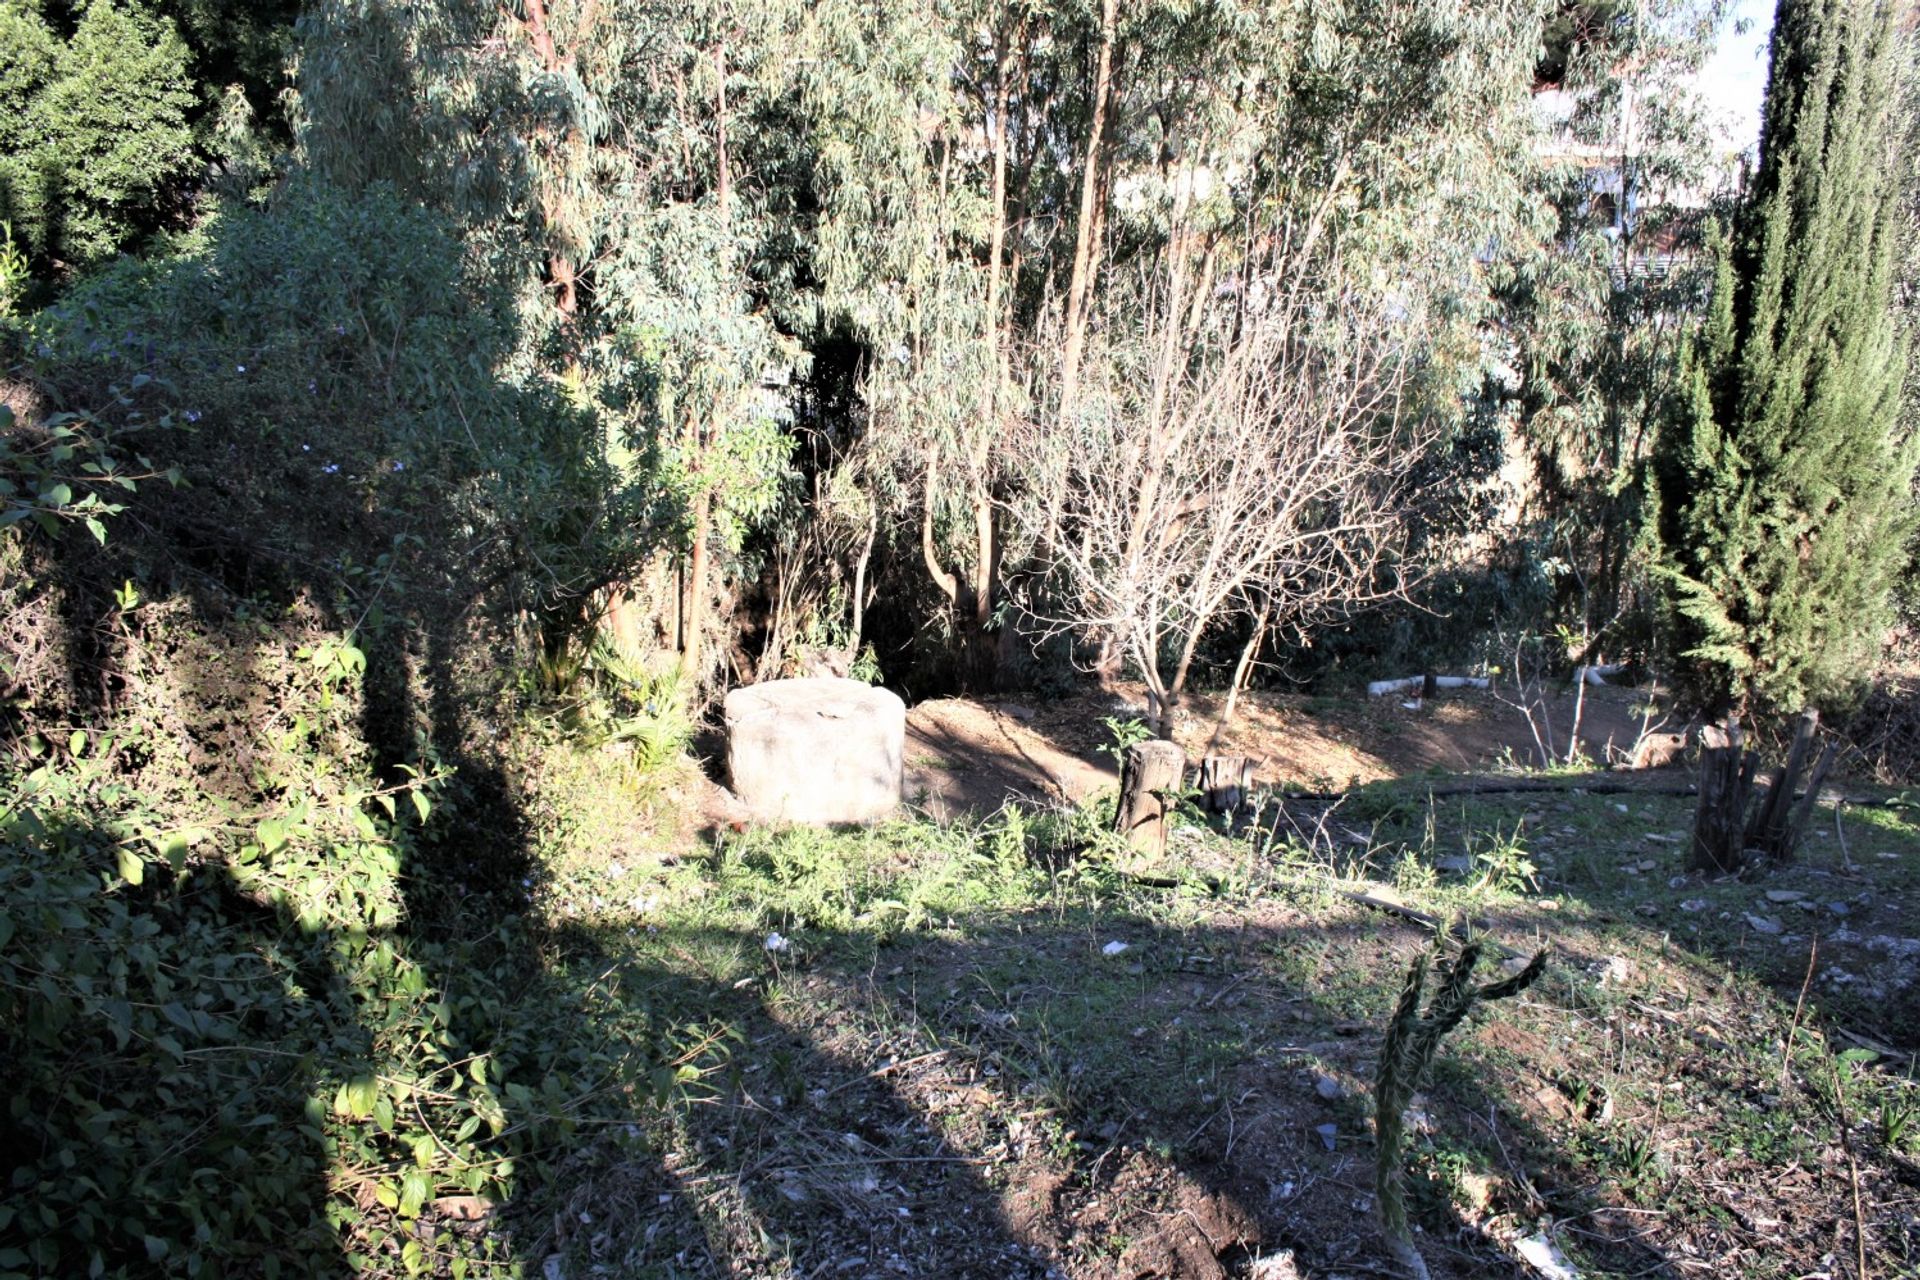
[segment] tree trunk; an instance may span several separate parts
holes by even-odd
[[[685,592],[683,644],[681,656],[681,670],[688,679],[698,680],[702,670],[699,659],[707,606],[708,542],[711,518],[711,496],[704,488],[695,498],[693,513],[692,545],[689,559]]]
[[[1222,713],[1210,741],[1215,745],[1219,744],[1236,713],[1238,699],[1250,676],[1253,664],[1265,636],[1271,613],[1271,596],[1263,593],[1261,606],[1253,625],[1249,639],[1237,663]]]
[[[1097,199],[1100,189],[1101,145],[1106,134],[1111,95],[1111,66],[1117,16],[1117,0],[1103,0],[1100,41],[1095,80],[1093,106],[1083,168],[1075,249],[1069,285],[1058,414],[1065,421],[1076,395],[1088,316],[1087,299],[1095,251],[1094,240],[1098,230]]]
[[[863,633],[867,573],[878,530],[879,509],[876,501],[872,506],[864,542],[856,564],[853,587],[846,666],[850,669],[858,659]]]
[[[1812,752],[1818,724],[1817,712],[1808,711],[1799,718],[1787,759],[1775,772],[1764,795],[1754,804],[1754,782],[1760,766],[1759,754],[1744,749],[1739,723],[1731,718],[1724,730],[1711,726],[1703,731],[1701,772],[1690,867],[1723,874],[1740,870],[1757,854],[1776,864],[1792,861],[1838,749],[1829,742],[1814,762]],[[1805,793],[1799,793],[1803,776],[1807,776]]]
[[[692,543],[688,572],[685,631],[681,656],[682,673],[697,681],[702,673],[700,654],[707,609],[708,543],[710,539],[712,518],[712,491],[703,481],[694,498],[692,517]],[[716,101],[716,131],[717,201],[723,228],[730,227],[731,181],[728,135],[728,109],[726,93],[727,64],[724,45],[713,52],[717,78]],[[696,419],[689,422],[695,470],[703,472],[706,452],[720,433],[723,405],[717,404],[710,409],[715,421],[705,426]]]
[[[1730,722],[1724,731],[1710,725],[1701,732],[1702,747],[1698,799],[1688,867],[1718,874],[1738,869],[1743,851],[1738,842],[1739,818],[1744,816],[1744,798],[1735,809],[1733,804],[1743,790],[1737,781],[1741,766],[1741,733],[1737,722]],[[1737,815],[1732,823],[1727,819],[1730,812]]]
[[[959,588],[957,576],[942,567],[935,542],[934,531],[935,498],[940,470],[939,446],[936,442],[930,447],[927,472],[924,482],[921,536],[921,549],[924,562],[930,576],[950,604],[957,604]]]
[[[1177,744],[1152,739],[1129,747],[1123,759],[1114,828],[1145,861],[1159,861],[1165,857],[1169,818],[1183,783],[1186,760]]]

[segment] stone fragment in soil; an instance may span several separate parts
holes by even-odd
[[[1277,1253],[1254,1260],[1248,1273],[1249,1280],[1301,1280],[1301,1273],[1298,1269],[1291,1250],[1283,1250]]]
[[[1744,918],[1749,927],[1760,933],[1770,935],[1780,935],[1783,931],[1783,926],[1777,918],[1757,916],[1747,913]]]

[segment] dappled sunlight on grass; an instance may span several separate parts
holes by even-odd
[[[645,910],[597,916],[591,934],[621,974],[621,990],[665,1022],[705,1020],[725,1054],[696,1064],[699,1095],[655,1141],[661,1165],[698,1190],[690,1220],[708,1249],[783,1258],[795,1274],[845,1261],[957,1259],[953,1274],[1019,1274],[1046,1259],[1076,1275],[1125,1266],[1200,1267],[1189,1241],[1164,1229],[1167,1212],[1196,1212],[1208,1225],[1208,1265],[1232,1266],[1281,1245],[1325,1267],[1383,1256],[1369,1218],[1371,1062],[1407,958],[1429,937],[1404,911],[1477,922],[1512,953],[1552,944],[1547,979],[1513,1006],[1475,1015],[1414,1107],[1411,1202],[1436,1274],[1476,1275],[1542,1222],[1562,1221],[1555,1242],[1584,1268],[1640,1270],[1690,1257],[1742,1258],[1743,1274],[1793,1274],[1844,1204],[1835,1184],[1792,1174],[1839,1159],[1825,1006],[1813,999],[1800,1013],[1717,918],[1764,888],[1734,883],[1674,885],[1687,800],[1524,795],[1438,803],[1376,799],[1365,843],[1329,877],[1323,850],[1189,827],[1184,840],[1235,871],[1153,888],[1114,873],[1085,814],[1005,814],[977,825],[890,824],[859,832],[745,831],[642,875]],[[1862,1174],[1878,1187],[1913,1139],[1903,1081],[1847,1063],[1855,1122],[1884,1127],[1886,1156]],[[1772,1227],[1753,1227],[1748,1187],[1772,1185]],[[1884,1213],[1872,1228],[1894,1249],[1908,1248]],[[1354,901],[1362,891],[1403,915]]]

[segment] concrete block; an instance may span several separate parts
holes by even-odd
[[[896,694],[846,678],[814,677],[767,682],[730,691],[724,702],[729,771],[734,792],[758,821],[806,824],[866,823],[889,815],[901,799],[905,734],[905,706]]]

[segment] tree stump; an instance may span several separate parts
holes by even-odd
[[[1203,805],[1208,812],[1222,814],[1236,813],[1246,801],[1251,789],[1254,760],[1245,756],[1208,756],[1203,758],[1198,774],[1197,787],[1203,794]]]
[[[1839,747],[1829,742],[1813,761],[1813,747],[1818,725],[1817,712],[1809,711],[1800,716],[1788,756],[1756,799],[1755,782],[1760,768],[1760,755],[1745,748],[1739,723],[1730,720],[1724,729],[1711,725],[1702,731],[1701,771],[1689,867],[1719,873],[1735,872],[1756,856],[1779,864],[1792,861],[1807,824]],[[1811,760],[1812,770],[1802,794],[1799,787]]]
[[[1184,753],[1176,744],[1162,740],[1150,740],[1131,745],[1123,758],[1120,781],[1120,794],[1115,816],[1115,831],[1124,837],[1144,860],[1160,861],[1166,853],[1168,820],[1182,786],[1186,764]]]

